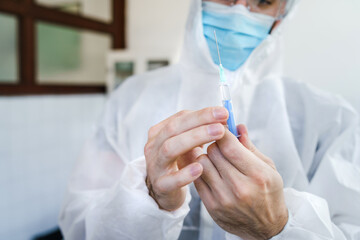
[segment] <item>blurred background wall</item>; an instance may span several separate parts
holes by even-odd
[[[341,95],[345,98],[360,112],[360,14],[360,1],[354,0],[345,0],[341,1],[333,0],[301,0],[297,12],[284,35],[285,60],[284,65],[285,74],[289,76],[306,82],[330,92]]]
[[[173,0],[157,0],[151,1],[141,0],[127,1],[128,8],[127,23],[127,50],[132,50],[139,54],[156,51],[164,53],[166,55],[174,56],[175,59],[180,53],[188,10],[191,0],[183,0],[179,1]]]
[[[30,239],[35,235],[56,227],[58,214],[64,194],[67,180],[84,142],[92,133],[94,126],[100,115],[106,99],[106,94],[96,94],[76,95],[60,95],[0,97],[0,239],[11,239],[15,240]],[[297,13],[284,35],[285,60],[285,71],[286,75],[299,79],[323,89],[343,96],[360,111],[360,47],[356,44],[360,43],[360,2],[356,0],[337,1],[333,0],[302,0]],[[128,0],[126,11],[126,40],[128,48],[140,54],[153,51],[160,51],[175,58],[179,56],[187,11],[190,0],[175,1],[163,0]],[[98,36],[103,44],[103,50],[99,52],[97,46],[99,41],[88,40],[92,32],[80,35],[81,46],[79,52],[79,63],[77,72],[66,70],[67,78],[71,80],[80,72],[86,76],[94,64],[90,62],[95,58],[105,62],[98,69],[96,74],[100,74],[102,78],[93,78],[94,74],[88,77],[103,85],[106,73],[105,61],[107,49],[111,47],[106,39]],[[3,76],[15,74],[9,63],[17,61],[8,55],[7,62],[9,66],[1,68]],[[85,9],[98,8],[99,0],[89,0]],[[45,64],[44,74],[53,74],[50,76],[63,76],[64,72],[47,73]],[[11,23],[3,24],[0,17],[0,27],[10,27]],[[65,29],[66,33],[76,41],[77,37]],[[16,31],[8,28],[9,36]],[[44,1],[45,4],[54,4],[54,1]],[[0,46],[3,40],[5,36],[0,36]],[[100,4],[101,11],[107,8]],[[76,80],[87,80],[83,77]],[[5,54],[4,48],[0,54]]]
[[[101,111],[105,99],[104,95],[94,95],[78,96],[71,96],[8,97],[0,97],[0,210],[1,214],[0,221],[0,239],[27,240],[38,234],[51,230],[57,226],[57,220],[67,182],[74,163],[86,138],[90,137],[93,129],[93,125]]]

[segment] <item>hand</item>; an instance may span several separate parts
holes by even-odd
[[[228,117],[228,113],[226,109],[222,107],[212,107],[197,111],[183,111],[178,113],[150,128],[148,135],[148,141],[145,146],[144,151],[147,167],[147,176],[146,181],[150,194],[158,204],[160,208],[170,211],[175,210],[181,206],[185,200],[186,194],[185,186],[192,182],[200,176],[202,172],[202,168],[201,164],[194,162],[199,155],[203,154],[202,145],[222,138],[225,132],[225,128],[223,124]]]
[[[204,154],[199,157],[199,161],[203,166],[203,175],[194,182],[201,198],[208,211],[216,223],[225,230],[244,239],[268,239],[278,234],[283,229],[287,222],[288,218],[288,214],[283,192],[283,181],[272,160],[267,157],[257,150],[248,137],[247,131],[245,125],[238,125],[238,131],[241,135],[239,140],[227,130],[223,138],[209,146],[207,155]]]

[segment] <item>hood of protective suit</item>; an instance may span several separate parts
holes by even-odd
[[[197,100],[197,108],[208,106],[209,104],[218,105],[221,96],[207,96],[214,93],[218,87],[219,78],[218,73],[218,67],[213,61],[205,38],[203,34],[202,13],[202,0],[192,0],[187,21],[183,46],[179,63],[183,69],[182,73],[183,75],[178,108],[183,109],[194,108],[194,99],[190,96],[196,96],[201,95],[206,103]],[[244,64],[240,68],[235,71],[226,71],[227,79],[231,87],[232,92],[240,93],[242,84],[257,84],[258,82],[267,78],[276,77],[282,74],[282,33],[288,24],[298,4],[299,0],[288,0],[287,13],[278,26],[272,32],[252,53]],[[205,73],[209,76],[206,78],[202,77]],[[181,99],[181,96],[187,96],[186,99]],[[213,99],[214,101],[210,103],[208,99]],[[200,73],[199,77],[195,76]]]
[[[211,72],[217,71],[218,67],[213,61],[212,59],[205,39],[203,33],[201,0],[192,0],[186,26],[184,44],[180,61],[197,69],[203,70]],[[251,75],[254,75],[254,71],[256,70],[258,78],[259,79],[269,72],[259,69],[259,62],[263,65],[267,65],[264,60],[271,59],[273,64],[281,62],[280,42],[282,33],[294,12],[294,10],[299,1],[297,0],[288,0],[287,9],[287,14],[278,27],[274,29],[270,35],[262,43],[251,55],[243,66],[233,72],[228,71],[233,75],[237,76],[246,69],[245,73],[252,72]],[[273,58],[275,54],[278,58]],[[280,71],[282,66],[278,66]]]

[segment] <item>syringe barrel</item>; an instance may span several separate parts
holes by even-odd
[[[233,112],[233,107],[230,94],[229,86],[226,84],[222,84],[224,83],[220,84],[220,88],[222,97],[222,102],[224,107],[228,110],[229,114],[229,117],[227,121],[228,128],[231,133],[232,133],[236,136],[238,136],[235,120]]]
[[[221,83],[220,85],[220,89],[223,102],[225,100],[231,100],[231,97],[229,87],[226,83]]]

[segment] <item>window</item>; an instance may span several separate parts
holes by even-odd
[[[13,16],[6,14],[0,14],[0,83],[14,83],[18,82],[18,75],[17,64],[18,60],[16,42],[17,44],[17,28],[18,24],[17,19]]]
[[[0,0],[0,95],[58,94],[77,93],[105,93],[106,63],[106,55],[110,49],[119,49],[125,47],[124,25],[125,19],[125,0]]]

